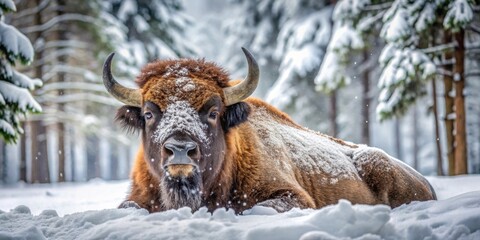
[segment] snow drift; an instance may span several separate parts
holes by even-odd
[[[423,202],[416,202],[393,209],[383,205],[370,206],[366,205],[353,205],[344,199],[337,204],[319,210],[305,209],[293,209],[289,212],[279,213],[270,208],[258,207],[245,211],[243,215],[237,216],[231,210],[219,209],[210,214],[204,207],[193,213],[187,208],[151,214],[145,210],[131,209],[106,209],[72,213],[79,209],[78,205],[83,202],[99,202],[102,207],[105,200],[115,198],[103,196],[108,188],[120,196],[122,191],[114,189],[125,189],[127,182],[108,183],[96,181],[78,186],[68,184],[60,191],[38,187],[31,189],[0,189],[0,209],[6,209],[7,203],[4,199],[14,199],[22,204],[22,198],[18,196],[21,192],[32,205],[32,209],[23,205],[15,207],[7,212],[0,211],[0,239],[218,239],[480,239],[480,193],[478,184],[480,177],[441,178],[429,178],[442,200]],[[29,196],[28,192],[39,193],[39,189],[48,193],[50,199],[60,198],[64,201],[55,200],[63,205],[56,208],[70,213],[62,217],[56,210],[37,211],[38,206],[46,206],[42,197]],[[66,200],[73,191],[77,192],[76,199],[84,193],[84,199],[72,200],[70,205]],[[110,204],[114,207],[120,201]],[[11,197],[5,198],[6,193]]]
[[[218,209],[211,215],[204,207],[193,214],[189,208],[150,214],[145,210],[129,209],[112,209],[82,212],[59,217],[55,210],[46,210],[38,215],[32,215],[28,207],[21,205],[7,213],[0,213],[0,239],[151,239],[308,239],[335,239],[339,238],[368,239],[480,239],[480,191],[468,193],[445,200],[413,203],[393,209],[383,205],[370,206],[364,205],[352,205],[349,201],[342,200],[337,204],[318,210],[304,210],[294,209],[288,212],[277,214],[272,208],[256,207],[237,217],[232,210]]]

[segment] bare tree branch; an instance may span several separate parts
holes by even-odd
[[[39,103],[64,103],[84,101],[93,102],[111,106],[120,106],[121,102],[111,97],[104,96],[100,94],[97,94],[81,92],[81,93],[70,94],[62,96],[57,96],[53,97],[45,95],[37,97]]]
[[[15,19],[20,19],[26,17],[26,16],[38,13],[48,6],[48,5],[50,2],[50,0],[44,0],[37,6],[33,8],[29,8],[22,11],[18,12],[12,16]]]
[[[480,27],[478,27],[472,24],[470,24],[470,25],[467,29],[472,31],[478,34],[480,34]]]
[[[79,14],[65,14],[53,18],[41,25],[32,26],[21,29],[22,33],[31,33],[45,31],[59,23],[65,21],[80,21],[90,23],[97,24],[98,20],[90,16]]]
[[[45,50],[51,48],[58,48],[65,47],[81,49],[87,49],[91,46],[87,42],[78,40],[64,40],[60,41],[49,41],[44,44],[43,45],[36,48],[37,51],[41,50]]]
[[[472,71],[465,73],[465,78],[477,76],[480,76],[480,71],[476,70],[478,71]]]
[[[39,95],[40,94],[44,94],[44,93],[49,91],[68,90],[80,90],[85,91],[102,92],[106,92],[104,85],[100,83],[77,82],[55,82],[53,83],[47,84],[38,90]]]
[[[79,67],[67,65],[55,65],[46,73],[42,76],[42,81],[47,82],[54,77],[60,72],[63,73],[74,74],[83,77],[85,81],[93,82],[93,79],[100,79],[99,75],[89,70]]]

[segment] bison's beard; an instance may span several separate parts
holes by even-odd
[[[183,207],[190,207],[194,211],[198,210],[202,206],[201,187],[201,179],[200,174],[196,173],[189,177],[181,177],[177,178],[165,177],[161,182],[161,196],[163,204],[166,209],[177,209]]]

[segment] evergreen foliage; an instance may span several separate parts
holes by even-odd
[[[14,27],[4,23],[4,13],[17,11],[12,0],[5,0],[0,2],[0,98],[0,135],[3,140],[8,143],[15,143],[23,131],[20,124],[20,117],[29,112],[41,112],[42,108],[35,100],[32,96],[29,91],[42,85],[42,81],[38,79],[32,79],[25,75],[18,72],[14,69],[17,60],[22,64],[29,64],[33,59],[34,52],[31,44],[27,37],[21,33]]]

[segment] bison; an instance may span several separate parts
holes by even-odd
[[[141,132],[142,143],[135,160],[131,176],[131,190],[127,198],[119,207],[138,207],[153,212],[188,207],[193,211],[205,206],[210,212],[223,206],[240,214],[245,210],[257,205],[271,207],[280,212],[296,207],[317,209],[337,202],[341,199],[346,199],[355,204],[386,204],[393,208],[409,202],[436,199],[434,191],[426,179],[416,171],[377,148],[354,144],[305,128],[297,124],[286,114],[259,99],[248,97],[254,92],[259,80],[259,68],[253,56],[246,49],[242,48],[248,64],[248,74],[243,81],[230,81],[226,71],[214,63],[199,59],[159,60],[146,65],[136,79],[139,89],[126,88],[117,82],[110,71],[113,53],[108,56],[103,67],[103,81],[109,93],[125,104],[117,111],[116,118],[128,131]]]

